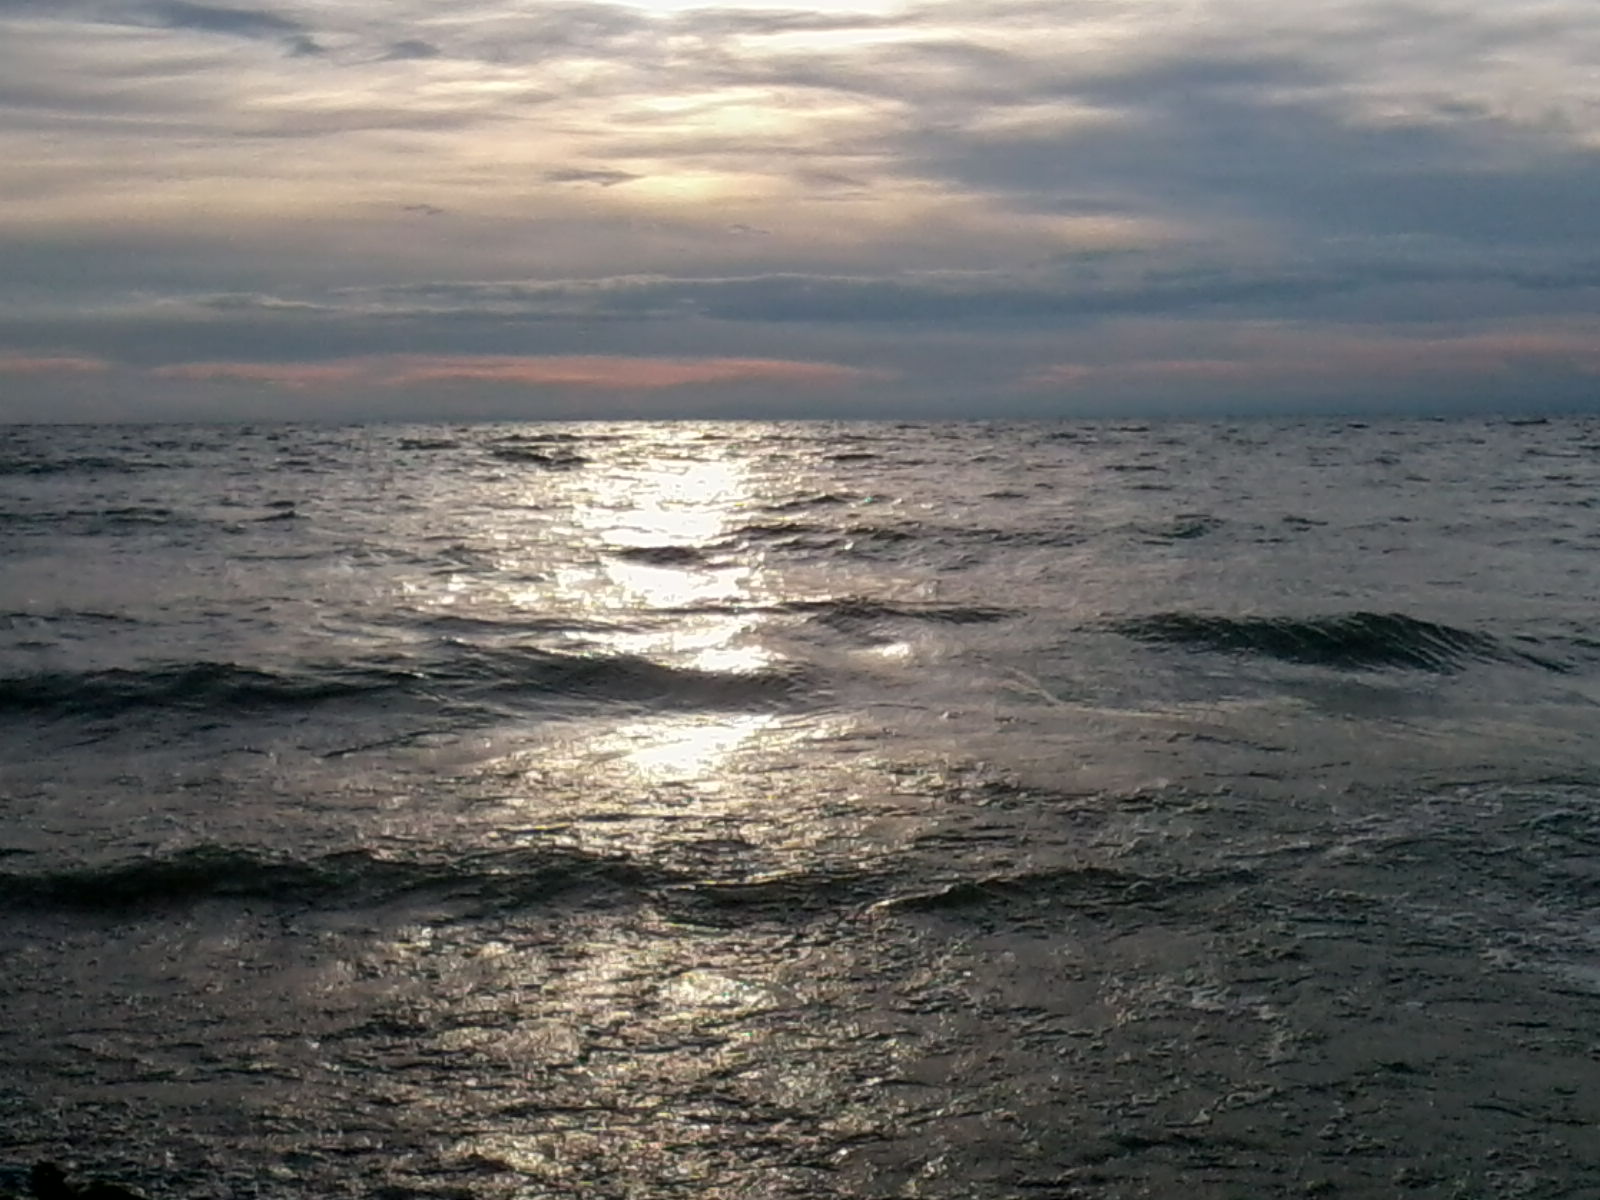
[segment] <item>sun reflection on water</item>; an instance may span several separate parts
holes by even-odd
[[[732,514],[752,500],[748,462],[736,459],[689,459],[663,456],[620,470],[606,473],[597,478],[586,522],[602,544],[617,546],[700,546],[722,535]]]
[[[588,635],[592,652],[642,659],[703,678],[739,679],[782,671],[782,657],[761,640],[761,622],[749,611],[764,599],[760,561],[727,557],[721,547],[743,514],[758,503],[751,462],[699,441],[694,430],[676,430],[650,440],[647,454],[621,455],[593,470],[566,477],[576,485],[565,497],[566,563],[552,574],[552,588],[537,602],[567,610],[601,628]],[[586,757],[626,765],[641,781],[652,782],[712,781],[738,749],[772,723],[770,712],[719,711],[714,705],[692,714],[647,712],[586,741]]]
[[[716,718],[655,719],[620,728],[613,736],[601,739],[592,747],[599,756],[616,756],[640,779],[651,784],[713,780],[742,746],[773,726],[778,719],[773,713],[724,715]]]

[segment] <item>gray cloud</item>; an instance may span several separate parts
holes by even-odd
[[[430,42],[414,39],[406,39],[394,43],[389,48],[384,57],[390,60],[425,59],[437,57],[442,53],[440,47]]]
[[[70,22],[130,26],[147,26],[182,31],[279,42],[291,56],[320,55],[324,50],[304,24],[270,9],[225,7],[182,0],[142,0],[130,4],[108,3],[104,0],[0,0],[0,18],[8,10]]]
[[[1600,261],[1538,268],[1524,264],[1439,265],[1420,261],[1352,261],[1339,268],[1306,264],[1299,268],[1250,269],[1224,264],[1175,267],[1152,264],[1146,256],[1087,256],[1053,270],[1010,274],[999,272],[933,272],[874,277],[785,273],[719,278],[630,276],[585,280],[525,282],[445,282],[350,290],[316,300],[291,301],[268,295],[227,295],[198,298],[200,308],[315,313],[322,319],[499,321],[679,321],[698,319],[738,323],[904,326],[1054,327],[1119,317],[1200,314],[1220,309],[1253,317],[1273,316],[1323,300],[1386,288],[1459,288],[1472,285],[1547,293],[1578,292],[1571,308],[1581,311],[1600,287]]]
[[[1533,129],[1475,115],[1427,122],[1408,120],[1381,126],[1353,125],[1332,103],[1288,102],[1231,93],[1232,84],[1186,92],[1182,103],[1141,102],[1133,120],[1039,135],[1002,136],[956,130],[930,130],[908,138],[908,159],[922,170],[973,185],[1004,188],[1032,208],[1064,211],[1121,200],[1129,211],[1183,208],[1255,216],[1325,234],[1425,235],[1491,243],[1589,240],[1594,230],[1591,199],[1600,187],[1600,152]],[[1139,77],[1118,80],[1119,91],[1143,93]],[[1148,91],[1158,98],[1171,73],[1162,70]]]
[[[814,32],[835,32],[894,28],[906,22],[903,16],[886,16],[858,13],[805,10],[772,10],[706,7],[688,10],[672,18],[670,24],[674,31],[721,37]]]
[[[252,38],[301,37],[307,33],[303,25],[269,10],[227,8],[195,3],[185,0],[158,0],[146,6],[146,10],[155,21],[169,27]]]
[[[568,183],[591,184],[603,187],[610,187],[642,178],[639,174],[620,170],[599,168],[593,169],[568,168],[544,172],[543,179],[555,183]]]

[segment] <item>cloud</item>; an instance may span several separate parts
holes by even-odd
[[[810,387],[834,387],[883,377],[881,372],[832,363],[755,359],[677,359],[594,356],[415,356],[397,355],[319,363],[243,362],[198,362],[165,365],[150,372],[157,378],[198,382],[259,383],[298,388],[359,382],[370,386],[401,387],[447,383],[488,384],[615,391],[646,391],[732,383],[762,382]]]
[[[1046,212],[1101,205],[1148,212],[1183,210],[1218,228],[1250,224],[1277,237],[1429,235],[1485,245],[1588,241],[1587,198],[1600,183],[1600,141],[1595,138],[1600,87],[1578,65],[1600,50],[1600,22],[1577,4],[1510,8],[1441,4],[1381,8],[1343,4],[1242,29],[1248,6],[1202,35],[1185,23],[1170,31],[1154,25],[1141,45],[1113,38],[1110,52],[1076,64],[1071,74],[1015,69],[1009,96],[997,106],[965,118],[926,121],[905,138],[906,165],[937,178],[999,189],[1016,203]]]
[[[210,386],[244,406],[257,391],[360,389],[635,388],[687,404],[692,387],[802,380],[781,362],[844,374],[806,377],[829,396],[900,405],[919,388],[961,399],[1034,378],[1027,405],[1194,390],[1291,404],[1308,378],[1387,380],[1424,391],[1471,383],[1453,366],[1562,396],[1590,362],[1565,342],[1600,302],[1600,240],[1591,215],[1600,180],[1600,18],[1579,0],[1339,0],[1308,7],[1263,0],[944,0],[893,7],[866,0],[785,9],[497,0],[366,5],[315,0],[0,0],[0,342],[23,358],[117,362],[116,384],[160,384],[191,398]],[[70,384],[66,368],[13,376],[13,390]],[[79,371],[85,393],[112,383]],[[134,415],[155,388],[125,401]]]
[[[602,187],[610,187],[642,178],[637,174],[621,170],[599,169],[566,168],[544,172],[543,179],[553,183],[577,183],[592,184]]]
[[[1495,329],[1440,336],[1400,336],[1380,330],[1262,326],[1240,327],[1217,339],[1227,356],[1154,358],[1113,361],[1054,362],[1029,373],[1022,382],[1028,388],[1082,390],[1135,386],[1182,387],[1215,385],[1249,391],[1269,387],[1330,385],[1347,388],[1382,380],[1388,387],[1433,376],[1446,380],[1516,380],[1541,375],[1578,378],[1600,376],[1600,320],[1542,329]]]
[[[150,371],[155,378],[193,382],[260,383],[296,388],[347,383],[364,377],[368,372],[363,364],[353,363],[197,362],[167,365]]]
[[[328,320],[414,319],[566,321],[585,320],[682,321],[695,318],[740,323],[1053,326],[1134,314],[1188,314],[1223,308],[1249,315],[1265,315],[1352,293],[1437,286],[1458,290],[1471,285],[1546,293],[1577,292],[1579,305],[1593,302],[1586,294],[1600,287],[1600,261],[1539,263],[1518,258],[1450,264],[1365,257],[1339,262],[1245,266],[1224,261],[1181,264],[1155,253],[1072,256],[1061,262],[1015,271],[928,271],[881,275],[829,275],[794,272],[722,277],[618,276],[583,280],[440,282],[345,290],[313,300],[230,294],[195,299],[199,307],[280,314],[301,312]]]
[[[384,57],[390,60],[418,60],[438,57],[444,52],[435,44],[417,39],[405,39],[391,44]]]
[[[50,355],[34,356],[0,353],[0,375],[43,375],[62,374],[77,375],[102,373],[110,370],[110,364],[99,358],[62,355]]]
[[[300,23],[265,9],[237,9],[193,3],[188,0],[158,0],[145,6],[144,10],[157,22],[172,28],[194,30],[250,38],[302,36],[306,31]]]

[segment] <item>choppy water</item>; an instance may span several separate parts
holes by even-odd
[[[662,424],[373,428],[6,428],[0,440],[0,1164],[64,1156],[170,1196],[614,1197],[1585,1197],[1600,1186],[1600,420],[1539,423],[1095,425]]]

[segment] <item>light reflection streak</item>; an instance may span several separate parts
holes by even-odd
[[[739,714],[708,720],[699,717],[681,720],[651,720],[624,727],[613,736],[598,741],[593,750],[601,756],[615,755],[626,762],[630,771],[649,784],[712,780],[743,745],[773,725],[777,718],[772,714]]]
[[[547,502],[550,488],[558,489],[564,510],[562,563],[549,572],[549,585],[525,590],[524,605],[567,613],[587,624],[593,651],[649,660],[680,670],[719,675],[748,675],[781,667],[779,656],[760,642],[760,622],[747,612],[763,596],[759,561],[719,561],[717,546],[755,496],[750,462],[699,441],[699,428],[651,429],[647,439],[625,441],[584,471],[529,480],[525,504]],[[771,722],[767,713],[645,714],[586,742],[584,756],[613,763],[621,760],[640,781],[711,781],[738,750]]]

